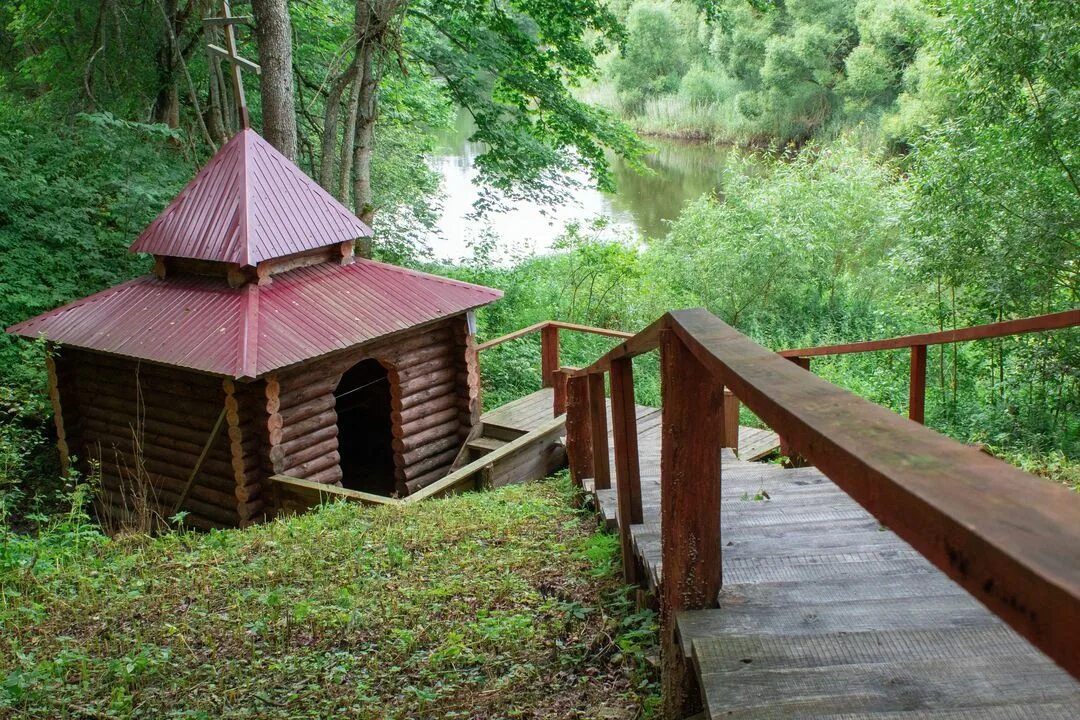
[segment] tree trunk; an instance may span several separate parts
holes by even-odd
[[[365,43],[361,46],[359,62],[359,98],[357,114],[353,162],[354,213],[364,222],[369,225],[373,223],[374,208],[370,173],[374,142],[374,128],[377,116],[377,82],[374,58],[374,43]]]
[[[167,124],[171,129],[179,126],[179,96],[176,83],[175,68],[177,50],[174,45],[174,38],[178,37],[177,19],[178,9],[178,0],[162,0],[161,7],[169,26],[163,34],[157,54],[157,91],[152,111],[153,122]]]
[[[353,80],[356,69],[355,60],[331,85],[327,98],[324,111],[324,123],[320,141],[320,170],[319,181],[321,186],[329,192],[333,192],[335,161],[337,157],[337,133],[342,96],[345,89]]]
[[[295,160],[297,149],[297,135],[292,63],[291,26],[286,0],[253,0],[252,5],[255,22],[255,31],[261,68],[260,83],[264,138],[291,160]]]
[[[342,141],[339,184],[337,196],[344,203],[348,204],[350,182],[352,178],[352,170],[353,158],[357,129],[357,119],[360,97],[360,89],[363,81],[363,77],[358,77],[352,82],[347,109],[345,128]]]

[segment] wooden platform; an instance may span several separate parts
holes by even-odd
[[[483,414],[482,420],[485,435],[496,436],[505,433],[512,437],[525,432],[533,431],[552,418],[553,410],[553,392],[551,388],[545,388]],[[779,448],[779,440],[776,434],[770,430],[745,427],[740,427],[739,438],[739,457],[745,460],[757,460],[770,454]],[[638,405],[637,411],[639,428],[660,423],[660,409]],[[609,428],[611,411],[609,399],[608,404]]]
[[[828,718],[834,720],[999,720],[1080,718],[1080,684],[1044,657],[815,469],[786,470],[773,464],[747,462],[726,451],[722,463],[722,538],[724,586],[716,609],[680,613],[677,624],[683,652],[693,660],[708,718]],[[635,551],[654,589],[661,578],[659,507],[660,430],[658,412],[639,409],[639,444],[644,524],[631,527]],[[600,514],[609,526],[617,527],[615,488],[594,493]]]

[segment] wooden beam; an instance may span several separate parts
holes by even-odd
[[[229,51],[215,44],[208,44],[207,47],[211,53],[221,58],[233,63],[258,75],[261,75],[261,68],[258,64],[239,56],[230,55]]]
[[[611,394],[613,437],[616,477],[617,505],[624,577],[627,584],[637,584],[637,561],[632,544],[631,525],[643,523],[636,412],[632,359],[622,358],[612,363],[611,376]]]
[[[739,412],[740,404],[738,398],[729,389],[724,388],[722,395],[722,410],[721,414],[723,422],[722,435],[722,446],[738,452],[739,446]]]
[[[1064,487],[1033,476],[872,403],[797,368],[701,309],[669,313],[670,326],[718,381],[730,386],[745,404],[768,425],[781,431],[786,441],[878,519],[1074,676],[1080,677],[1080,644],[1074,641],[1080,629],[1080,498]]]
[[[553,415],[557,417],[567,412],[567,402],[568,373],[561,369],[557,369],[553,375]]]
[[[498,479],[500,463],[513,462],[519,456],[555,443],[565,431],[563,418],[555,418],[548,421],[535,430],[529,432],[457,470],[446,477],[404,498],[403,502],[412,503],[443,494],[476,487],[477,480],[485,469],[492,468],[488,475]]]
[[[785,357],[806,357],[908,348],[919,345],[933,345],[992,338],[1080,326],[1080,308],[1056,313],[957,329],[885,339],[827,346],[785,350],[778,353]]]
[[[909,419],[919,423],[924,423],[925,417],[926,364],[927,360],[927,345],[917,345],[911,348],[910,376],[909,387]]]
[[[541,329],[541,365],[542,387],[551,387],[554,380],[554,373],[560,368],[560,347],[559,328],[550,324]]]
[[[592,461],[592,475],[595,490],[610,489],[610,468],[607,423],[607,407],[605,393],[605,381],[603,373],[595,373],[588,376],[588,392],[589,426],[591,439]]]
[[[229,17],[211,17],[203,18],[202,22],[206,26],[211,26],[220,27],[229,25],[251,23],[253,20],[252,16],[231,16]]]
[[[663,574],[661,585],[661,620],[662,694],[666,718],[684,718],[700,709],[694,674],[683,654],[677,638],[676,615],[680,610],[715,608],[722,582],[721,536],[721,466],[723,389],[712,374],[672,331],[664,331],[661,338],[661,378],[662,408],[661,453],[661,538]]]
[[[571,478],[575,485],[581,487],[583,478],[592,476],[592,438],[589,426],[588,379],[584,376],[573,376],[567,378],[567,396],[566,429],[568,459]]]

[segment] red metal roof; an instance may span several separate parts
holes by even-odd
[[[261,261],[372,235],[372,230],[254,131],[247,128],[228,141],[158,217],[144,230],[130,248],[135,252],[253,265]]]
[[[10,327],[7,331],[34,339],[42,335],[53,342],[239,378],[249,378],[490,303],[503,295],[500,291],[360,258],[350,265],[323,263],[274,276],[272,284],[231,289],[220,278],[143,276]]]

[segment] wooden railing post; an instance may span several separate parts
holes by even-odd
[[[541,330],[541,363],[542,383],[543,387],[552,387],[554,380],[554,374],[560,367],[560,348],[559,327],[551,325],[545,325]]]
[[[569,373],[564,369],[560,368],[553,375],[553,416],[557,417],[567,412],[568,395],[567,397]]]
[[[583,375],[575,375],[567,379],[567,400],[566,439],[569,470],[574,484],[581,488],[583,478],[592,476],[591,435],[589,425],[588,378]]]
[[[911,349],[910,378],[909,387],[909,419],[925,425],[925,399],[927,345],[913,345]]]
[[[808,464],[803,457],[793,450],[781,428],[773,428],[779,435],[780,453],[781,455],[788,458],[792,467],[803,467]],[[810,357],[788,357],[787,359],[805,370],[810,371]]]
[[[637,584],[637,561],[632,544],[631,525],[643,523],[636,414],[632,360],[628,358],[621,358],[611,362],[611,377],[612,430],[616,473],[617,509],[625,581],[629,584]]]
[[[683,718],[697,711],[700,700],[692,667],[684,658],[676,634],[676,614],[682,610],[715,607],[722,581],[720,521],[721,517],[720,455],[724,430],[724,396],[720,379],[713,376],[672,331],[664,330],[661,336],[662,441],[661,452],[661,528],[662,574],[661,591],[662,691],[665,717]]]
[[[605,394],[605,386],[604,373],[598,372],[588,374],[588,384],[589,426],[591,439],[592,473],[595,490],[610,489],[610,469],[607,422],[607,408]]]
[[[740,404],[738,398],[728,389],[724,388],[723,394],[724,402],[724,421],[722,442],[724,448],[731,448],[737,452],[739,447],[739,414]]]

